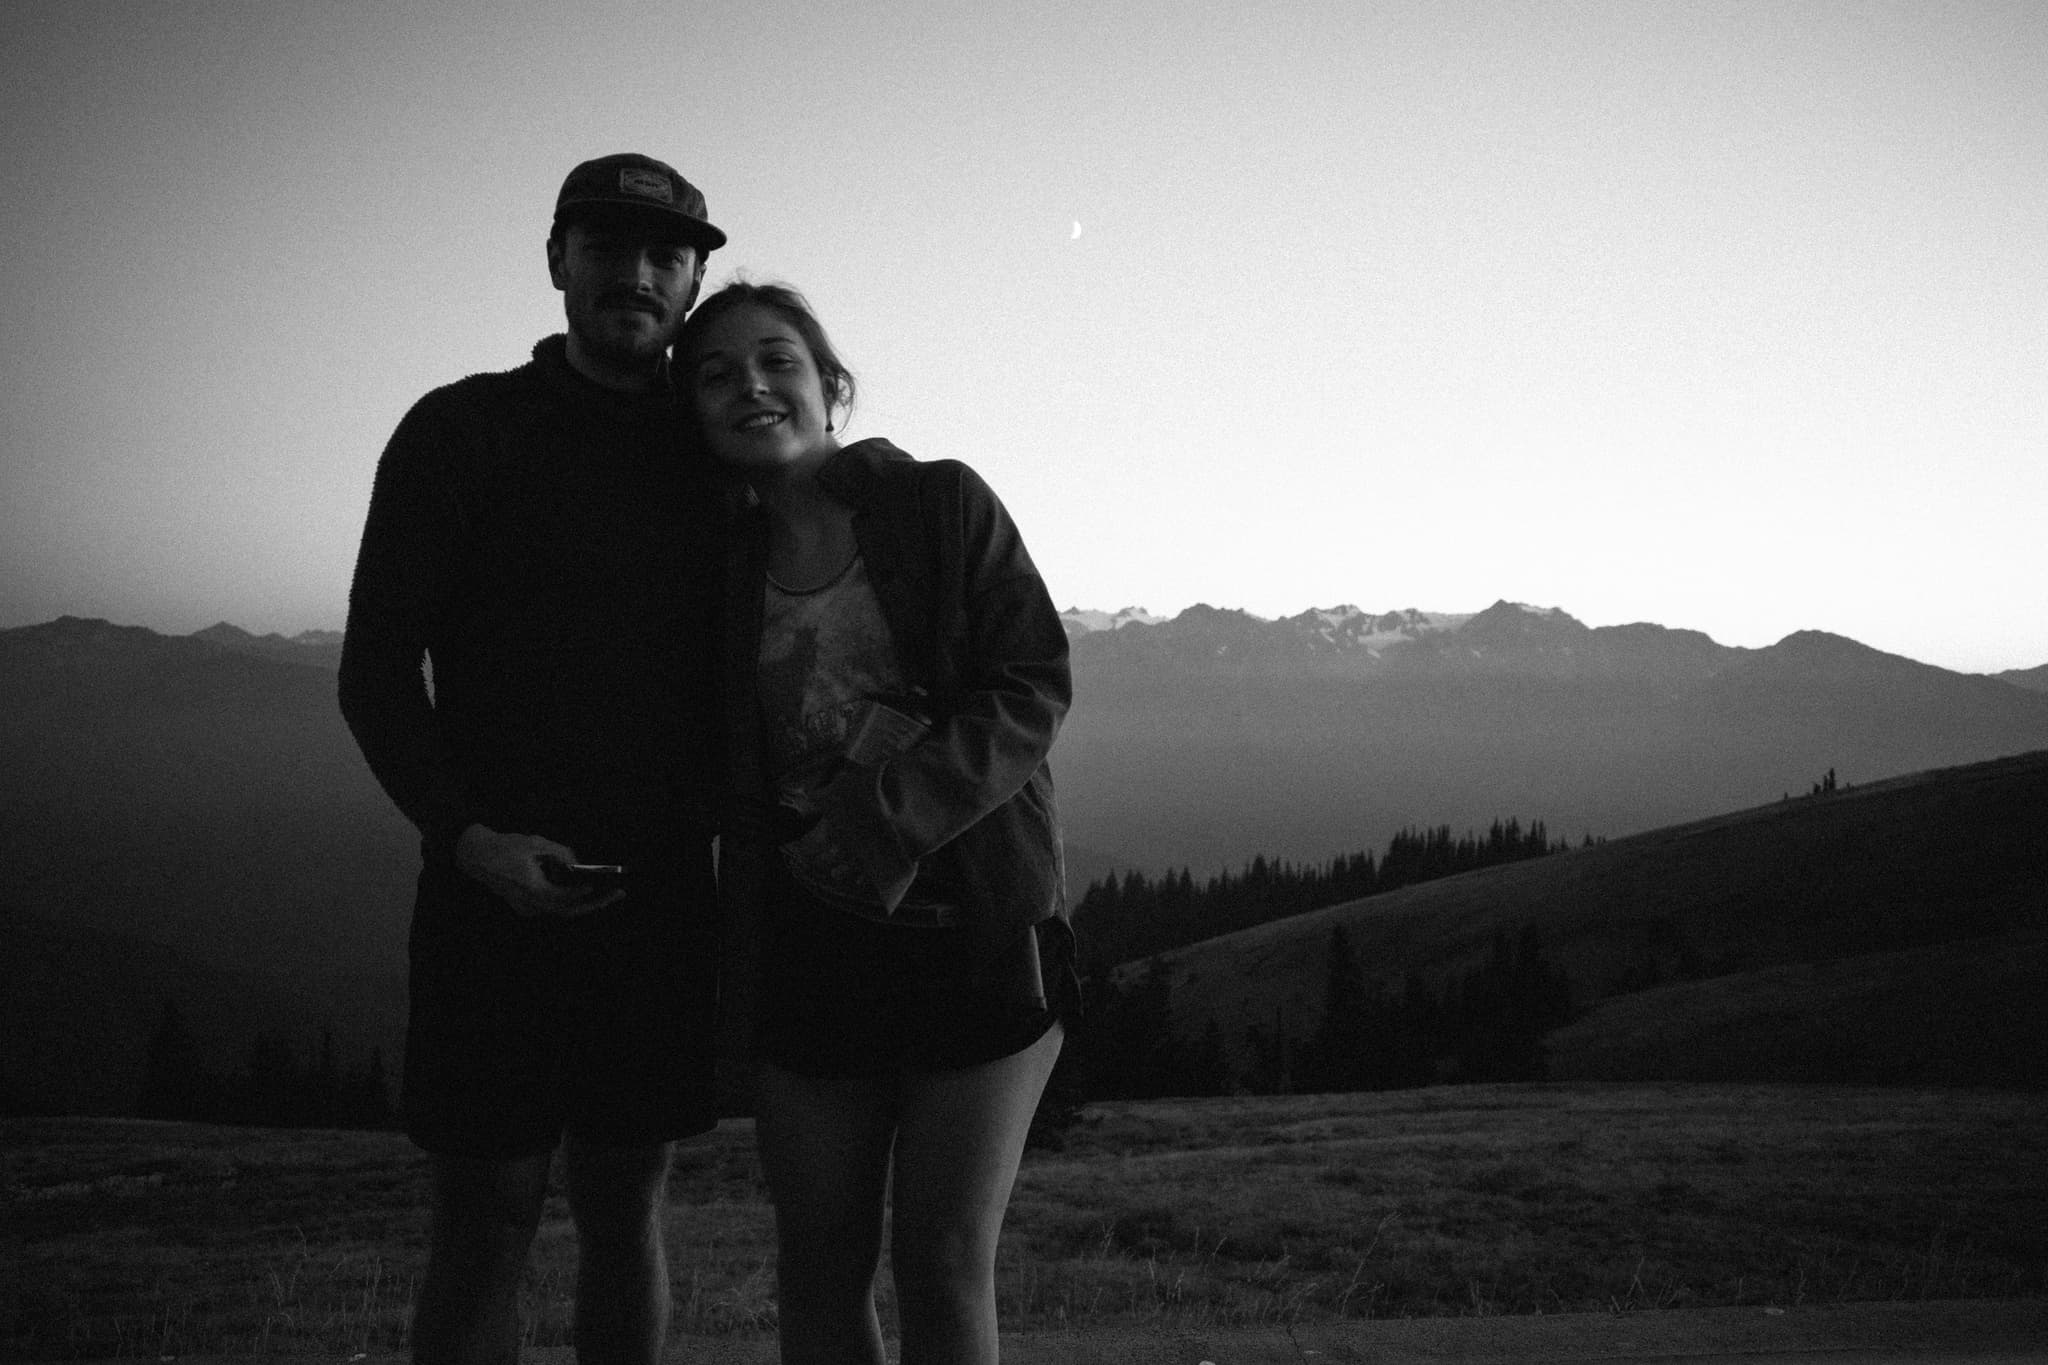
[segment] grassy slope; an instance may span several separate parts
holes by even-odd
[[[1178,950],[1159,959],[1174,989],[1175,1031],[1192,1040],[1214,1019],[1228,1045],[1254,1026],[1306,1035],[1319,1017],[1331,930],[1341,926],[1369,977],[1395,988],[1410,971],[1435,980],[1478,964],[1496,933],[1537,925],[1548,957],[1568,972],[1581,1005],[1621,996],[1554,1039],[1559,1075],[1746,1078],[1785,1077],[2045,1083],[2042,1011],[2026,1006],[2048,987],[2048,860],[2048,753],[2035,753],[1801,798],[1332,907]],[[1846,1072],[1784,1067],[1784,1053],[1828,1056],[1824,1043],[1853,1065]],[[1650,968],[1657,980],[1705,973],[1714,978],[1635,997]],[[1846,1032],[1861,1046],[1840,1048]]]
[[[1996,1085],[2048,1089],[2048,939],[1991,938],[1771,969],[1736,976],[1681,983],[1612,999],[1547,1038],[1548,1075],[1556,1079],[1617,1079],[1831,1081],[1885,1084]]]
[[[1062,1151],[1027,1156],[999,1253],[998,1294],[1005,1327],[1024,1330],[1170,1321],[1246,1324],[1359,1318],[2048,1294],[2048,1191],[2034,1174],[2048,1161],[2048,1097],[2018,1093],[1813,1087],[1544,1085],[1440,1088],[1383,1094],[1109,1104],[1086,1108]],[[0,1120],[0,1265],[0,1357],[345,1354],[400,1350],[424,1252],[425,1162],[395,1134],[233,1129],[101,1119]],[[666,1218],[679,1332],[759,1332],[773,1325],[772,1219],[745,1122],[680,1147]],[[566,1341],[574,1259],[566,1209],[550,1198],[526,1295],[531,1344]]]

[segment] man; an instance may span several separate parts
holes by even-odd
[[[411,1003],[402,1101],[409,1135],[432,1156],[432,1248],[414,1312],[413,1350],[418,1361],[516,1360],[517,1293],[558,1143],[580,1246],[575,1336],[583,1360],[655,1361],[670,1307],[659,1217],[671,1141],[714,1124],[712,1043],[717,945],[707,816],[716,730],[708,641],[719,551],[700,461],[686,456],[667,372],[668,350],[700,286],[707,252],[725,243],[698,191],[665,163],[630,153],[582,163],[563,182],[546,250],[550,277],[564,299],[567,333],[542,340],[519,369],[471,377],[428,394],[404,417],[379,463],[353,584],[339,680],[342,711],[375,775],[422,835],[423,861],[411,935]]]

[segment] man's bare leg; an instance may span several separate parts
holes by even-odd
[[[433,1201],[430,1256],[415,1304],[411,1335],[413,1360],[421,1365],[509,1365],[517,1361],[519,1341],[518,1295],[525,1264],[542,1209],[550,1157],[546,1153],[506,1160],[435,1155],[432,1159]]]
[[[670,1319],[671,1306],[662,1217],[670,1150],[668,1143],[622,1148],[595,1148],[571,1138],[567,1151],[566,1176],[570,1206],[578,1234],[579,1261],[575,1321],[577,1356],[582,1365],[654,1365],[659,1360]]]

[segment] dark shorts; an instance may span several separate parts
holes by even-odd
[[[629,875],[626,898],[587,918],[560,921],[521,918],[478,884],[450,868],[423,869],[411,936],[410,1012],[401,1105],[408,1134],[421,1148],[440,1154],[508,1158],[548,1151],[566,1134],[599,1146],[639,1146],[708,1131],[716,1122],[713,1051],[717,952],[715,896],[707,858],[702,868]]]
[[[768,926],[757,1034],[760,1055],[778,1067],[804,1075],[829,1077],[956,1069],[985,1064],[1027,1049],[1073,1011],[1079,995],[1073,975],[1070,928],[1056,919],[1023,932],[1007,958],[991,963],[973,961],[966,953],[969,940],[960,931],[874,922],[809,898],[784,884],[784,895]],[[1043,1003],[1016,1002],[1018,980],[1042,980]]]

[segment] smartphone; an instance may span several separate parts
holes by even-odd
[[[550,858],[543,860],[544,873],[551,882],[560,885],[586,886],[595,889],[609,889],[620,884],[626,874],[623,865],[607,863],[570,863]]]
[[[931,721],[917,707],[918,697],[877,695],[869,698],[847,746],[846,760],[857,767],[874,767],[912,747],[932,730]]]

